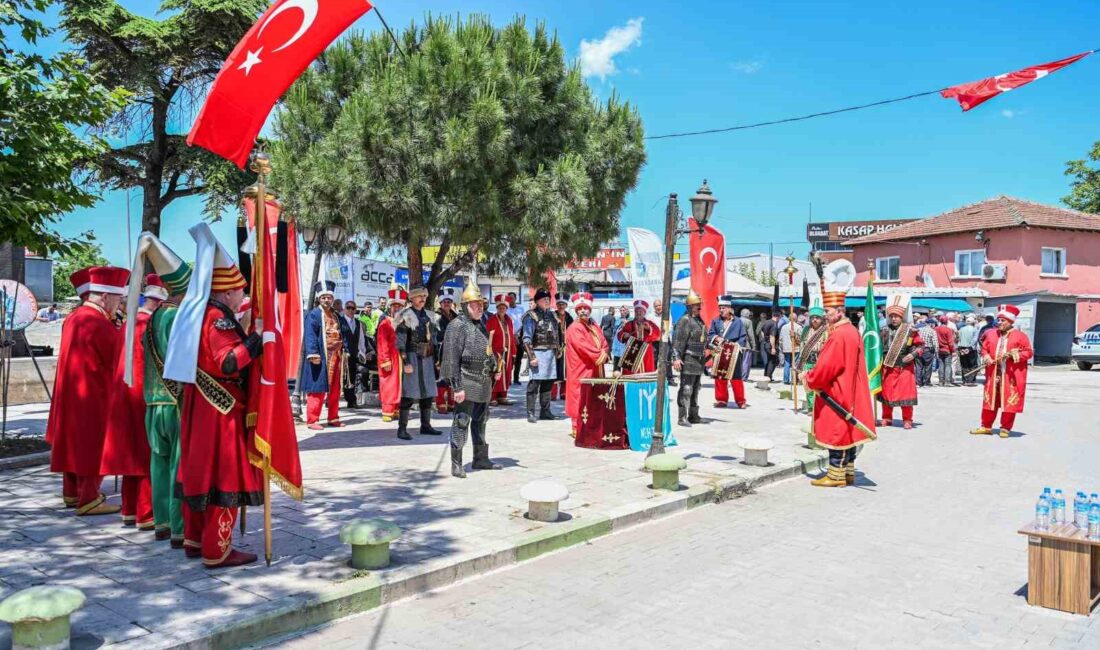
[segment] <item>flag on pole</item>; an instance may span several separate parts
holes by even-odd
[[[204,148],[235,163],[243,169],[254,146],[254,142],[276,101],[330,43],[373,6],[366,0],[337,0],[322,2],[315,0],[282,0],[274,2],[238,43],[224,63],[209,91],[202,108],[187,138],[187,144]]]
[[[724,235],[713,226],[705,225],[702,237],[692,234],[689,238],[690,266],[690,286],[702,301],[701,317],[705,323],[709,323],[718,316],[717,299],[725,293],[725,244]],[[688,222],[689,229],[697,231],[698,225],[694,219],[689,217]]]
[[[941,90],[941,95],[945,98],[955,98],[965,112],[1004,92],[1023,86],[1071,64],[1093,53],[1095,49],[1060,60],[1042,64],[972,82],[961,84]]]
[[[868,283],[866,300],[863,319],[861,323],[865,357],[868,375],[870,391],[872,397],[880,392],[882,387],[882,355],[880,333],[873,287],[873,277]]]

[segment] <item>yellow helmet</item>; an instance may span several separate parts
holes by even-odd
[[[464,304],[474,302],[484,302],[484,299],[477,285],[473,283],[468,283],[461,296],[461,303]]]
[[[701,299],[697,293],[690,289],[685,302],[688,306],[694,305],[698,305],[702,303]]]

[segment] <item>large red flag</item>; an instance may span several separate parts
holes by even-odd
[[[262,333],[263,353],[250,374],[247,420],[250,431],[249,457],[252,464],[262,468],[269,461],[270,473],[276,483],[292,498],[301,500],[303,495],[303,482],[298,447],[289,394],[280,301],[288,297],[277,291],[275,279],[275,236],[256,236],[257,248],[253,266],[252,299],[253,311],[252,330]],[[257,235],[265,230],[274,231],[275,227],[264,228],[269,224],[278,224],[277,204],[266,200],[264,222]],[[245,208],[255,220],[256,202],[252,199],[245,199]]]
[[[223,65],[187,138],[187,144],[202,147],[235,163],[243,169],[259,132],[276,101],[328,45],[355,21],[372,8],[368,0],[282,0],[274,2],[238,43]]]
[[[956,98],[963,110],[967,111],[1002,93],[1018,88],[1069,65],[1089,55],[1095,51],[1088,51],[1060,60],[1034,66],[984,79],[947,88],[941,91],[943,98]]]
[[[690,266],[691,289],[702,299],[702,317],[708,325],[718,314],[717,300],[725,291],[725,247],[724,236],[714,226],[706,225],[702,237],[694,233],[689,235]],[[697,230],[698,226],[694,219],[689,217],[688,224],[690,229]]]
[[[286,361],[286,377],[297,377],[301,351],[303,320],[300,290],[300,265],[295,221],[288,221],[286,227],[288,244],[286,265],[288,279],[286,292],[278,292],[278,313],[284,344],[284,354]],[[278,225],[281,213],[281,206],[277,200],[269,199],[266,203],[265,220],[268,225],[269,236],[267,242],[273,252],[277,250],[278,238]],[[245,213],[248,217],[247,227],[253,231],[255,227],[255,200],[247,197],[243,200]]]

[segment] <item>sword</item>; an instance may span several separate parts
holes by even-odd
[[[853,425],[871,439],[876,441],[877,435],[874,430],[858,420],[855,416],[824,391],[818,391],[817,395],[836,413],[844,419],[848,423]]]

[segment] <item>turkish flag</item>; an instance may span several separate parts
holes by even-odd
[[[187,144],[204,148],[235,163],[243,169],[259,133],[276,101],[330,43],[373,6],[365,0],[279,0],[268,9],[238,43],[223,65],[187,138]]]
[[[297,377],[301,351],[303,320],[300,290],[300,264],[297,243],[296,222],[290,221],[286,225],[288,245],[286,265],[288,279],[286,292],[278,292],[278,314],[284,346],[287,377]],[[274,255],[278,248],[278,225],[282,207],[277,200],[271,199],[266,202],[265,220],[268,225],[269,235],[266,245]],[[252,197],[243,199],[245,213],[248,217],[247,227],[250,231],[255,229],[255,201]]]
[[[1034,66],[984,79],[947,88],[941,91],[943,98],[956,98],[963,110],[967,111],[1002,93],[1018,88],[1069,65],[1089,55],[1095,51],[1088,51],[1060,60]]]
[[[707,224],[701,237],[694,232],[689,235],[690,267],[691,288],[702,300],[702,318],[707,325],[718,316],[717,299],[725,293],[725,245],[724,236],[714,227]],[[697,230],[698,226],[695,220],[689,217],[688,222],[689,229]]]

